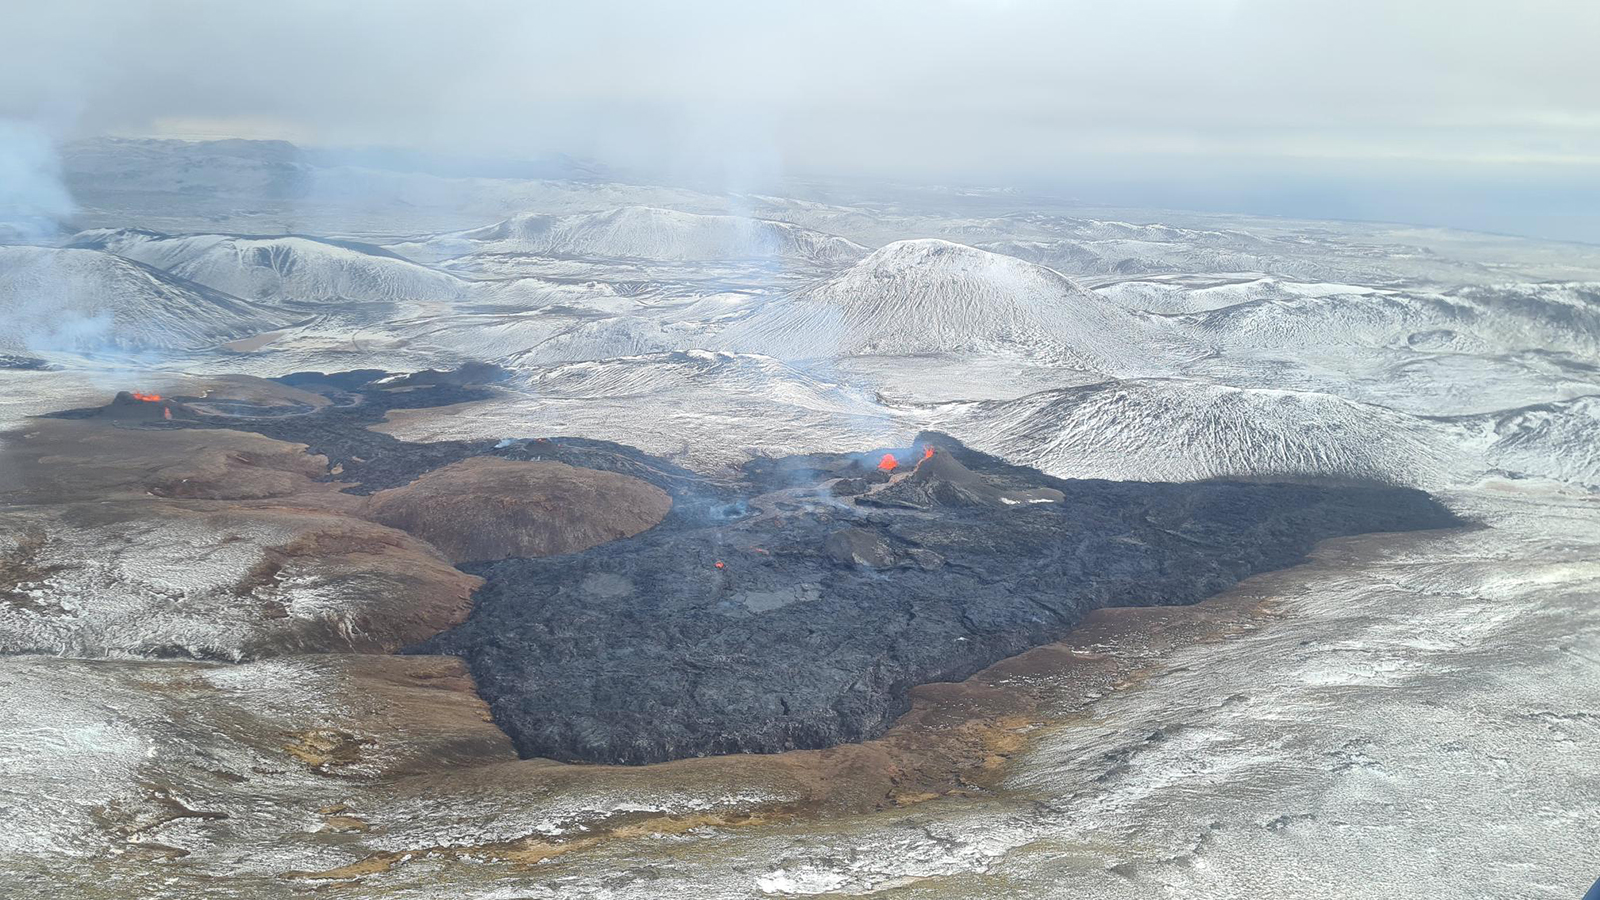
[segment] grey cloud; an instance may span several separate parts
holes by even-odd
[[[1411,166],[1443,166],[1464,183],[1567,180],[1584,191],[1600,183],[1600,86],[1589,45],[1600,30],[1600,6],[1583,0],[1411,0],[1127,0],[1118,3],[993,0],[534,3],[493,0],[460,3],[288,0],[265,5],[161,0],[119,3],[79,1],[14,9],[0,44],[0,115],[71,118],[73,132],[283,134],[303,142],[336,145],[382,144],[474,153],[570,152],[670,171],[716,170],[739,182],[796,171],[1054,183],[1078,192],[1105,183],[1187,184],[1233,170],[1315,180],[1358,163],[1394,182]]]

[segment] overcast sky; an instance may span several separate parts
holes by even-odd
[[[734,189],[761,186],[777,175],[832,173],[1059,188],[1101,202],[1434,222],[1600,241],[1600,3],[1595,0],[932,0],[617,2],[275,0],[271,3],[58,0],[10,4],[0,41],[0,114],[42,123],[54,134],[282,137],[312,146],[388,145],[508,157],[560,150],[616,164],[722,177]]]

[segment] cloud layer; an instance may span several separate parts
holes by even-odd
[[[1253,178],[1271,193],[1349,195],[1348,185],[1369,184],[1373,198],[1393,194],[1375,185],[1427,180],[1435,194],[1479,184],[1501,191],[1593,190],[1600,182],[1600,87],[1590,45],[1600,30],[1600,6],[1583,0],[1412,0],[1125,0],[1119,3],[1012,0],[863,0],[537,3],[485,0],[463,3],[285,0],[268,5],[163,0],[79,1],[13,9],[0,40],[0,114],[53,122],[59,131],[153,134],[278,136],[321,145],[390,145],[500,155],[563,150],[633,167],[730,173],[734,180],[798,172],[1056,185],[1079,193],[1235,196],[1244,204]]]

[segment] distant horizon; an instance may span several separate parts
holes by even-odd
[[[1600,84],[1590,44],[1600,29],[1600,5],[1569,0],[1420,0],[1402,5],[1378,0],[1131,0],[1113,5],[1064,0],[767,0],[656,4],[603,0],[576,5],[487,0],[450,7],[407,0],[282,0],[268,17],[248,6],[171,0],[21,5],[0,35],[0,118],[27,123],[55,138],[93,134],[279,137],[307,147],[374,147],[504,159],[559,153],[678,183],[691,179],[733,194],[812,175],[942,184],[1003,184],[1070,194],[1096,204],[1361,221],[1388,221],[1600,244]]]
[[[1313,222],[1317,221],[1459,231],[1500,237],[1600,247],[1600,186],[1596,186],[1588,220],[1570,234],[1546,229],[1518,227],[1518,220],[1480,214],[1477,218],[1405,218],[1405,205],[1371,208],[1392,210],[1395,214],[1359,214],[1349,196],[1323,207],[1282,202],[1283,191],[1255,190],[1258,202],[1228,204],[1225,196],[1183,191],[1181,187],[1142,185],[1130,177],[1111,189],[1124,192],[1123,198],[1087,194],[1094,186],[1064,179],[1053,183],[1044,178],[1010,182],[911,180],[887,180],[870,174],[820,171],[797,171],[777,175],[772,183],[753,186],[748,190],[732,190],[689,174],[630,169],[565,151],[536,151],[521,156],[439,151],[391,145],[342,145],[310,142],[260,134],[179,135],[123,132],[75,135],[60,141],[59,145],[108,140],[137,141],[172,141],[196,145],[235,142],[287,145],[301,151],[328,155],[317,164],[362,165],[367,168],[458,178],[492,178],[522,180],[592,180],[639,183],[701,191],[710,195],[742,195],[781,192],[787,184],[810,181],[848,185],[876,184],[885,187],[916,190],[947,189],[999,195],[1012,193],[1088,210],[1246,217]],[[508,170],[551,165],[556,159],[598,171],[584,178],[547,174],[512,173]],[[408,158],[414,165],[398,165]],[[338,160],[344,154],[355,159]]]

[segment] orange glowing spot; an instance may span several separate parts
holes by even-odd
[[[922,459],[927,459],[933,456],[935,451],[933,446],[925,446]]]
[[[168,420],[172,419],[172,412],[170,407],[163,409],[163,413],[164,419]]]
[[[158,394],[148,394],[135,391],[130,393],[134,399],[145,402],[158,402],[163,398]]]
[[[714,563],[715,568],[721,569],[725,568],[725,563],[719,560]]]
[[[881,459],[877,466],[878,469],[886,472],[891,472],[898,466],[898,462],[892,453],[886,453]]]

